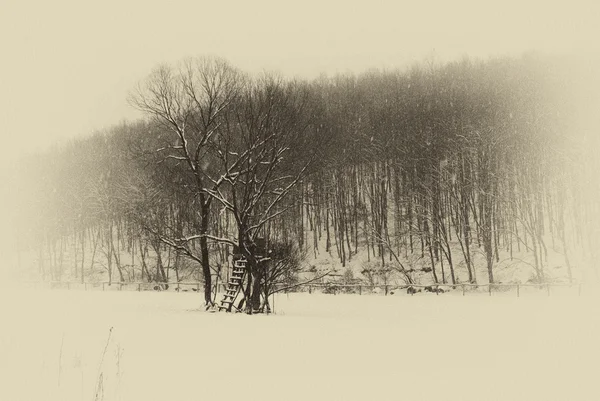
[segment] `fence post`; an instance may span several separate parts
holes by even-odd
[[[359,285],[359,295],[362,295],[362,285]]]
[[[310,284],[308,287],[309,292],[308,290],[309,294],[312,294],[312,287]]]
[[[517,297],[520,297],[520,286],[521,285],[517,284]]]
[[[550,285],[548,284],[546,284],[547,291],[547,295],[550,296]]]
[[[138,292],[141,292],[141,283],[138,283],[138,287],[137,285],[138,288]]]
[[[490,282],[488,285],[489,296],[492,296],[492,285]]]
[[[70,290],[70,282],[67,282],[67,289]]]
[[[385,296],[389,295],[388,294],[388,286],[386,283],[385,288]]]
[[[462,295],[465,296],[465,285],[463,284],[461,285],[462,289]]]

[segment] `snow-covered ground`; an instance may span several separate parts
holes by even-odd
[[[294,294],[277,296],[275,303],[276,315],[249,316],[242,314],[208,313],[200,310],[200,295],[191,293],[30,290],[10,288],[0,292],[0,400],[239,400],[600,400],[600,319],[598,298],[588,293],[581,296],[495,296],[454,294],[405,296]]]

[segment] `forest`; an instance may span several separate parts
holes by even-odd
[[[589,78],[595,65],[561,57],[528,54],[482,61],[465,58],[447,63],[425,62],[400,70],[322,76],[314,80],[286,79],[276,74],[249,75],[219,58],[191,58],[172,65],[159,65],[132,90],[129,101],[145,118],[121,123],[19,161],[15,180],[19,202],[11,229],[20,258],[18,269],[42,281],[173,283],[191,281],[203,282],[202,296],[207,306],[215,305],[215,283],[227,281],[234,254],[246,258],[249,271],[243,290],[247,310],[267,309],[269,294],[335,272],[349,282],[424,284],[496,283],[508,280],[507,270],[532,283],[579,281],[581,268],[598,261],[600,232],[598,137],[598,85]],[[320,255],[330,255],[331,265],[317,264]]]

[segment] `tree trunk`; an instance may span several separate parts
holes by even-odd
[[[208,245],[208,241],[205,235],[208,234],[208,229],[210,206],[210,201],[205,200],[205,196],[201,193],[200,200],[202,206],[201,215],[201,228],[200,232],[201,234],[200,243],[201,259],[202,271],[204,282],[204,294],[205,306],[212,306],[214,305],[211,294],[212,288],[212,279],[210,267]]]

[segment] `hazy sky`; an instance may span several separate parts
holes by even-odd
[[[459,0],[437,1],[300,1],[294,2],[255,0],[247,1],[198,1],[108,0],[91,2],[82,0],[0,0],[0,128],[4,146],[8,144],[16,150],[7,153],[14,155],[99,129],[136,115],[125,100],[128,91],[160,62],[176,62],[187,56],[210,54],[224,57],[246,71],[274,70],[289,76],[315,77],[320,73],[359,72],[369,68],[402,67],[435,54],[440,61],[468,55],[478,57],[521,53],[530,50],[549,52],[598,52],[600,9],[596,1],[473,1]]]

